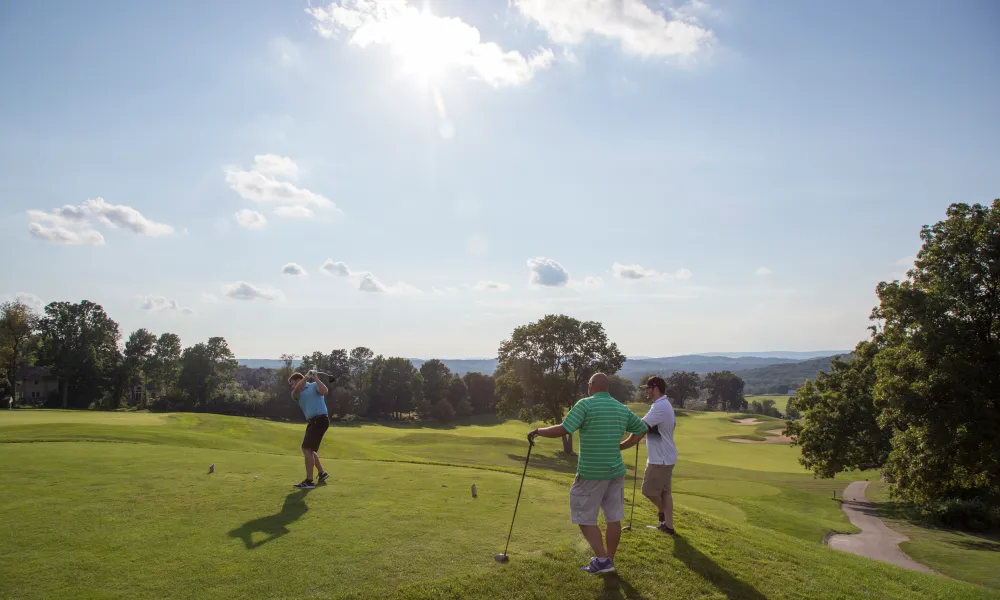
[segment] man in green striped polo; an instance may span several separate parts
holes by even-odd
[[[624,516],[624,477],[627,471],[618,446],[625,432],[642,435],[648,431],[645,423],[626,406],[608,394],[609,378],[604,373],[596,373],[587,384],[589,397],[579,400],[564,418],[562,424],[534,430],[528,434],[529,442],[537,436],[557,438],[579,431],[579,452],[577,474],[570,492],[571,521],[580,526],[581,531],[596,555],[582,570],[594,574],[614,571],[613,559],[621,536],[621,521]],[[598,523],[599,510],[603,510],[607,524],[606,549]]]

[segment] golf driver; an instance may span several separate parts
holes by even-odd
[[[623,531],[630,531],[632,528],[632,517],[634,514],[634,508],[636,491],[636,487],[638,476],[637,466],[638,466],[639,449],[639,445],[636,443],[636,452],[633,487],[632,506],[631,505],[629,524],[623,528]]]
[[[494,559],[499,563],[506,563],[509,559],[507,552],[518,505],[522,489],[531,450],[534,444],[533,438],[529,436],[529,446],[525,461],[524,468],[518,494],[507,540],[504,551],[503,553],[494,555]]]

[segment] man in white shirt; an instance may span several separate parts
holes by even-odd
[[[648,527],[672,535],[676,534],[673,525],[672,472],[677,460],[677,450],[674,442],[675,414],[671,404],[665,394],[665,381],[660,376],[653,376],[647,382],[645,388],[646,397],[651,401],[650,409],[642,419],[648,427],[647,434],[638,436],[631,434],[620,445],[620,449],[624,450],[636,444],[645,436],[648,455],[641,492],[658,508],[659,525]]]

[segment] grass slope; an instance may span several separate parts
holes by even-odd
[[[17,410],[0,416],[0,548],[0,597],[33,598],[272,598],[486,597],[729,598],[1000,598],[1000,592],[946,578],[918,574],[828,549],[819,543],[826,531],[854,532],[830,494],[848,480],[817,481],[797,466],[795,449],[782,445],[740,445],[718,439],[747,430],[720,413],[679,417],[677,439],[681,454],[675,477],[678,539],[644,528],[656,517],[641,496],[635,508],[635,530],[624,534],[616,576],[596,579],[578,571],[590,552],[568,517],[567,496],[574,469],[555,440],[540,440],[532,453],[507,565],[496,565],[491,554],[502,551],[524,461],[526,424],[485,419],[455,427],[369,425],[330,428],[321,453],[334,479],[312,492],[296,492],[289,485],[301,476],[301,425],[210,415],[168,415]],[[479,498],[471,498],[471,483],[477,484]],[[634,452],[624,454],[631,472]]]

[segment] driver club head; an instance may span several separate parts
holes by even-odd
[[[622,529],[622,531],[631,531],[631,525],[627,525],[629,526],[624,526]]]
[[[494,559],[499,563],[507,563],[509,559],[509,558],[506,554],[500,553],[494,555]]]

